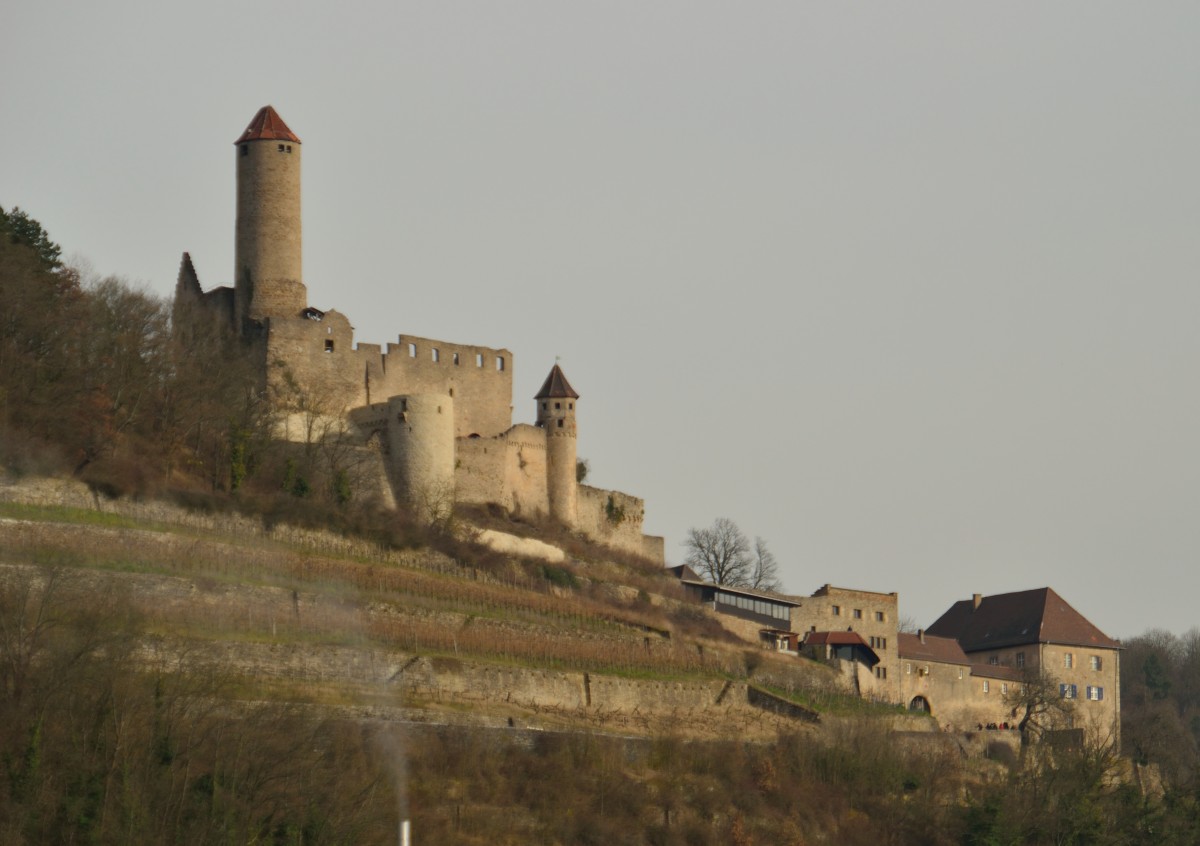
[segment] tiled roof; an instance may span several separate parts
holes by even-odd
[[[958,601],[927,629],[927,634],[955,638],[967,653],[1024,644],[1048,643],[1118,649],[1120,644],[1104,634],[1050,588],[1032,590],[981,597],[977,608],[974,599]]]
[[[974,677],[989,678],[1013,681],[1020,681],[1024,678],[1022,670],[1006,665],[994,665],[986,663],[972,663],[971,668],[971,675]]]
[[[808,633],[805,639],[805,644],[817,644],[842,645],[861,646],[870,650],[869,644],[855,631],[819,631]]]
[[[555,364],[543,384],[539,392],[535,395],[534,399],[555,398],[579,398],[579,396],[570,385],[559,365]]]
[[[268,105],[261,108],[256,114],[241,136],[233,143],[238,144],[250,141],[261,140],[282,140],[289,141],[299,144],[300,140],[288,127],[272,106]]]
[[[970,665],[970,661],[958,643],[952,638],[933,636],[926,634],[923,641],[918,634],[898,633],[897,643],[899,656],[905,659],[963,665]]]

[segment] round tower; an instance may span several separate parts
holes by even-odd
[[[447,518],[454,499],[455,442],[453,398],[443,394],[416,394],[391,397],[388,401],[388,439],[392,475],[398,497],[408,504],[421,520],[433,522]]]
[[[235,323],[240,329],[246,320],[259,320],[275,316],[298,316],[308,303],[302,277],[301,249],[302,245],[300,176],[301,142],[270,105],[261,108],[235,144],[237,168],[237,199],[235,253]]]
[[[570,385],[560,367],[556,363],[535,398],[537,405],[537,425],[546,431],[547,456],[546,461],[548,503],[551,517],[572,528],[577,525],[577,451],[576,402],[579,396]]]

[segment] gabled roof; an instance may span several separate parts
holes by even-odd
[[[957,602],[927,629],[927,634],[956,639],[966,653],[1025,644],[1046,643],[1119,649],[1121,644],[1107,636],[1074,609],[1049,587],[1039,589],[981,597]]]
[[[535,395],[534,399],[555,398],[579,398],[579,396],[570,385],[559,365],[555,364],[543,384],[539,392]]]
[[[256,114],[241,136],[233,143],[238,144],[250,141],[261,140],[285,140],[300,144],[300,140],[288,127],[272,106],[268,105],[261,108]]]
[[[870,649],[869,644],[855,631],[819,631],[808,633],[805,638],[805,644],[812,644],[847,645],[860,646]]]
[[[971,662],[958,643],[952,638],[933,636],[926,634],[924,636],[905,633],[899,633],[897,639],[898,654],[900,658],[918,661],[926,661],[969,666]]]
[[[694,571],[688,564],[683,564],[667,568],[667,570],[681,580],[701,581],[699,574]]]

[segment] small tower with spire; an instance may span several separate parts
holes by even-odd
[[[551,517],[572,528],[577,526],[577,450],[576,405],[579,395],[570,385],[559,365],[555,364],[535,398],[537,405],[537,425],[546,430],[547,456],[546,465],[548,501]]]
[[[300,175],[301,142],[269,104],[261,108],[235,143],[237,179],[237,202],[235,248],[235,325],[242,331],[247,321],[259,321],[274,316],[298,316],[307,304],[307,293],[303,283]]]

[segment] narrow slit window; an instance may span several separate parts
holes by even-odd
[[[243,157],[248,156],[249,148],[248,144],[243,144],[240,148],[240,155]]]
[[[415,358],[417,353],[416,343],[408,343],[408,349],[409,357]]]
[[[483,366],[483,354],[476,354],[475,358],[475,362],[477,367],[482,368]]]
[[[432,361],[436,363],[440,361],[440,351],[436,348],[431,348],[431,357]]]
[[[452,354],[452,363],[457,367],[460,363],[460,354],[456,352]]]

